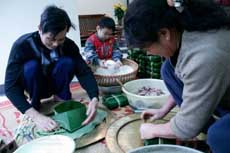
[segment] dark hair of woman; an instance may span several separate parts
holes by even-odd
[[[72,24],[70,19],[68,15],[65,10],[59,8],[55,6],[51,5],[52,6],[48,6],[41,15],[40,24],[41,29],[43,33],[51,32],[55,37],[59,32],[60,32],[67,28],[67,32],[69,31],[70,27],[73,27],[75,29],[74,25]]]
[[[165,28],[175,28],[178,32],[187,31],[205,31],[214,30],[222,28],[230,28],[230,21],[228,16],[224,10],[219,6],[210,0],[211,1],[191,0],[184,0],[184,9],[181,13],[174,7],[170,7],[167,2],[167,0],[134,0],[128,7],[124,20],[125,35],[128,43],[131,47],[137,47],[144,48],[154,42],[158,41],[158,37],[157,33],[160,29]]]

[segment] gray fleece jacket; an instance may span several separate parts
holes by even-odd
[[[230,30],[214,30],[216,31],[202,32],[184,32],[182,38],[182,44],[177,61],[175,69],[175,73],[184,84],[183,93],[183,102],[179,111],[174,118],[171,119],[170,124],[172,129],[176,136],[182,139],[187,139],[192,138],[198,135],[209,119],[218,105],[225,109],[230,110]]]

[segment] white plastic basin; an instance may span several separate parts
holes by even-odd
[[[130,105],[138,109],[156,108],[160,108],[167,100],[170,94],[165,85],[163,81],[164,80],[154,79],[139,79],[137,80],[130,81],[126,83],[125,83],[123,88],[122,89],[122,90],[126,95],[128,99]],[[139,91],[138,90],[142,88],[143,86],[160,89],[165,93],[164,95],[156,96],[142,96],[135,94]]]

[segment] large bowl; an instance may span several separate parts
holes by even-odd
[[[138,69],[138,64],[135,62],[129,59],[123,59],[122,61],[123,65],[128,65],[132,67],[133,69],[133,71],[129,73],[122,75],[109,75],[111,76],[106,75],[94,74],[96,80],[98,85],[101,86],[105,87],[108,86],[117,86],[119,85],[117,81],[117,79],[121,81],[123,83],[125,83],[136,78],[137,73]],[[95,69],[91,69],[94,71],[95,71]]]
[[[175,145],[150,145],[152,146],[147,146],[138,148],[133,150],[130,150],[129,153],[203,153],[199,151],[191,148]]]
[[[75,147],[75,143],[73,139],[67,136],[61,135],[50,135],[52,136],[47,136],[43,137],[33,140],[28,143],[23,145],[17,149],[14,153],[74,153]]]
[[[160,108],[167,100],[170,94],[165,85],[163,81],[164,80],[154,79],[140,79],[136,80],[130,81],[124,84],[124,87],[122,87],[122,91],[126,94],[127,97],[130,105],[135,108],[138,109],[156,108]],[[153,88],[161,89],[165,94],[160,96],[142,96],[135,94],[135,93],[139,92],[137,91],[143,87],[143,86],[147,86]]]

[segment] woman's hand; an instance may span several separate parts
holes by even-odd
[[[163,110],[165,109],[149,109],[144,111],[143,111],[141,115],[141,118],[144,120],[150,119],[150,121],[152,121],[163,118],[168,112],[168,111]]]
[[[31,118],[37,127],[42,130],[47,132],[50,131],[51,131],[57,128],[58,126],[58,125],[52,118],[45,116],[44,115],[40,113],[36,110],[33,108],[28,109],[25,113],[27,115]]]
[[[103,68],[104,68],[108,69],[107,68],[105,64],[105,60],[99,60],[99,66]]]
[[[85,125],[92,121],[95,117],[96,115],[96,111],[98,103],[98,100],[95,96],[91,101],[88,106],[87,113],[86,113],[88,117],[86,119],[82,124],[83,125]]]
[[[171,139],[172,138],[176,138],[176,137],[171,128],[170,123],[171,122],[168,122],[164,124],[157,124],[145,123],[141,125],[140,130],[141,139],[150,139],[158,137],[167,138]]]
[[[115,69],[117,69],[121,67],[123,65],[121,61],[119,60],[117,60],[115,65]]]
[[[157,124],[145,123],[141,125],[140,130],[141,138],[144,139],[151,139],[157,137],[172,138],[176,138],[170,127],[170,122],[163,124]],[[141,118],[145,120],[148,119],[149,119],[152,121],[163,118],[170,110],[174,108],[176,104],[175,101],[172,96],[169,96],[169,97],[167,101],[162,108],[158,109],[150,109],[145,111],[141,114]]]

